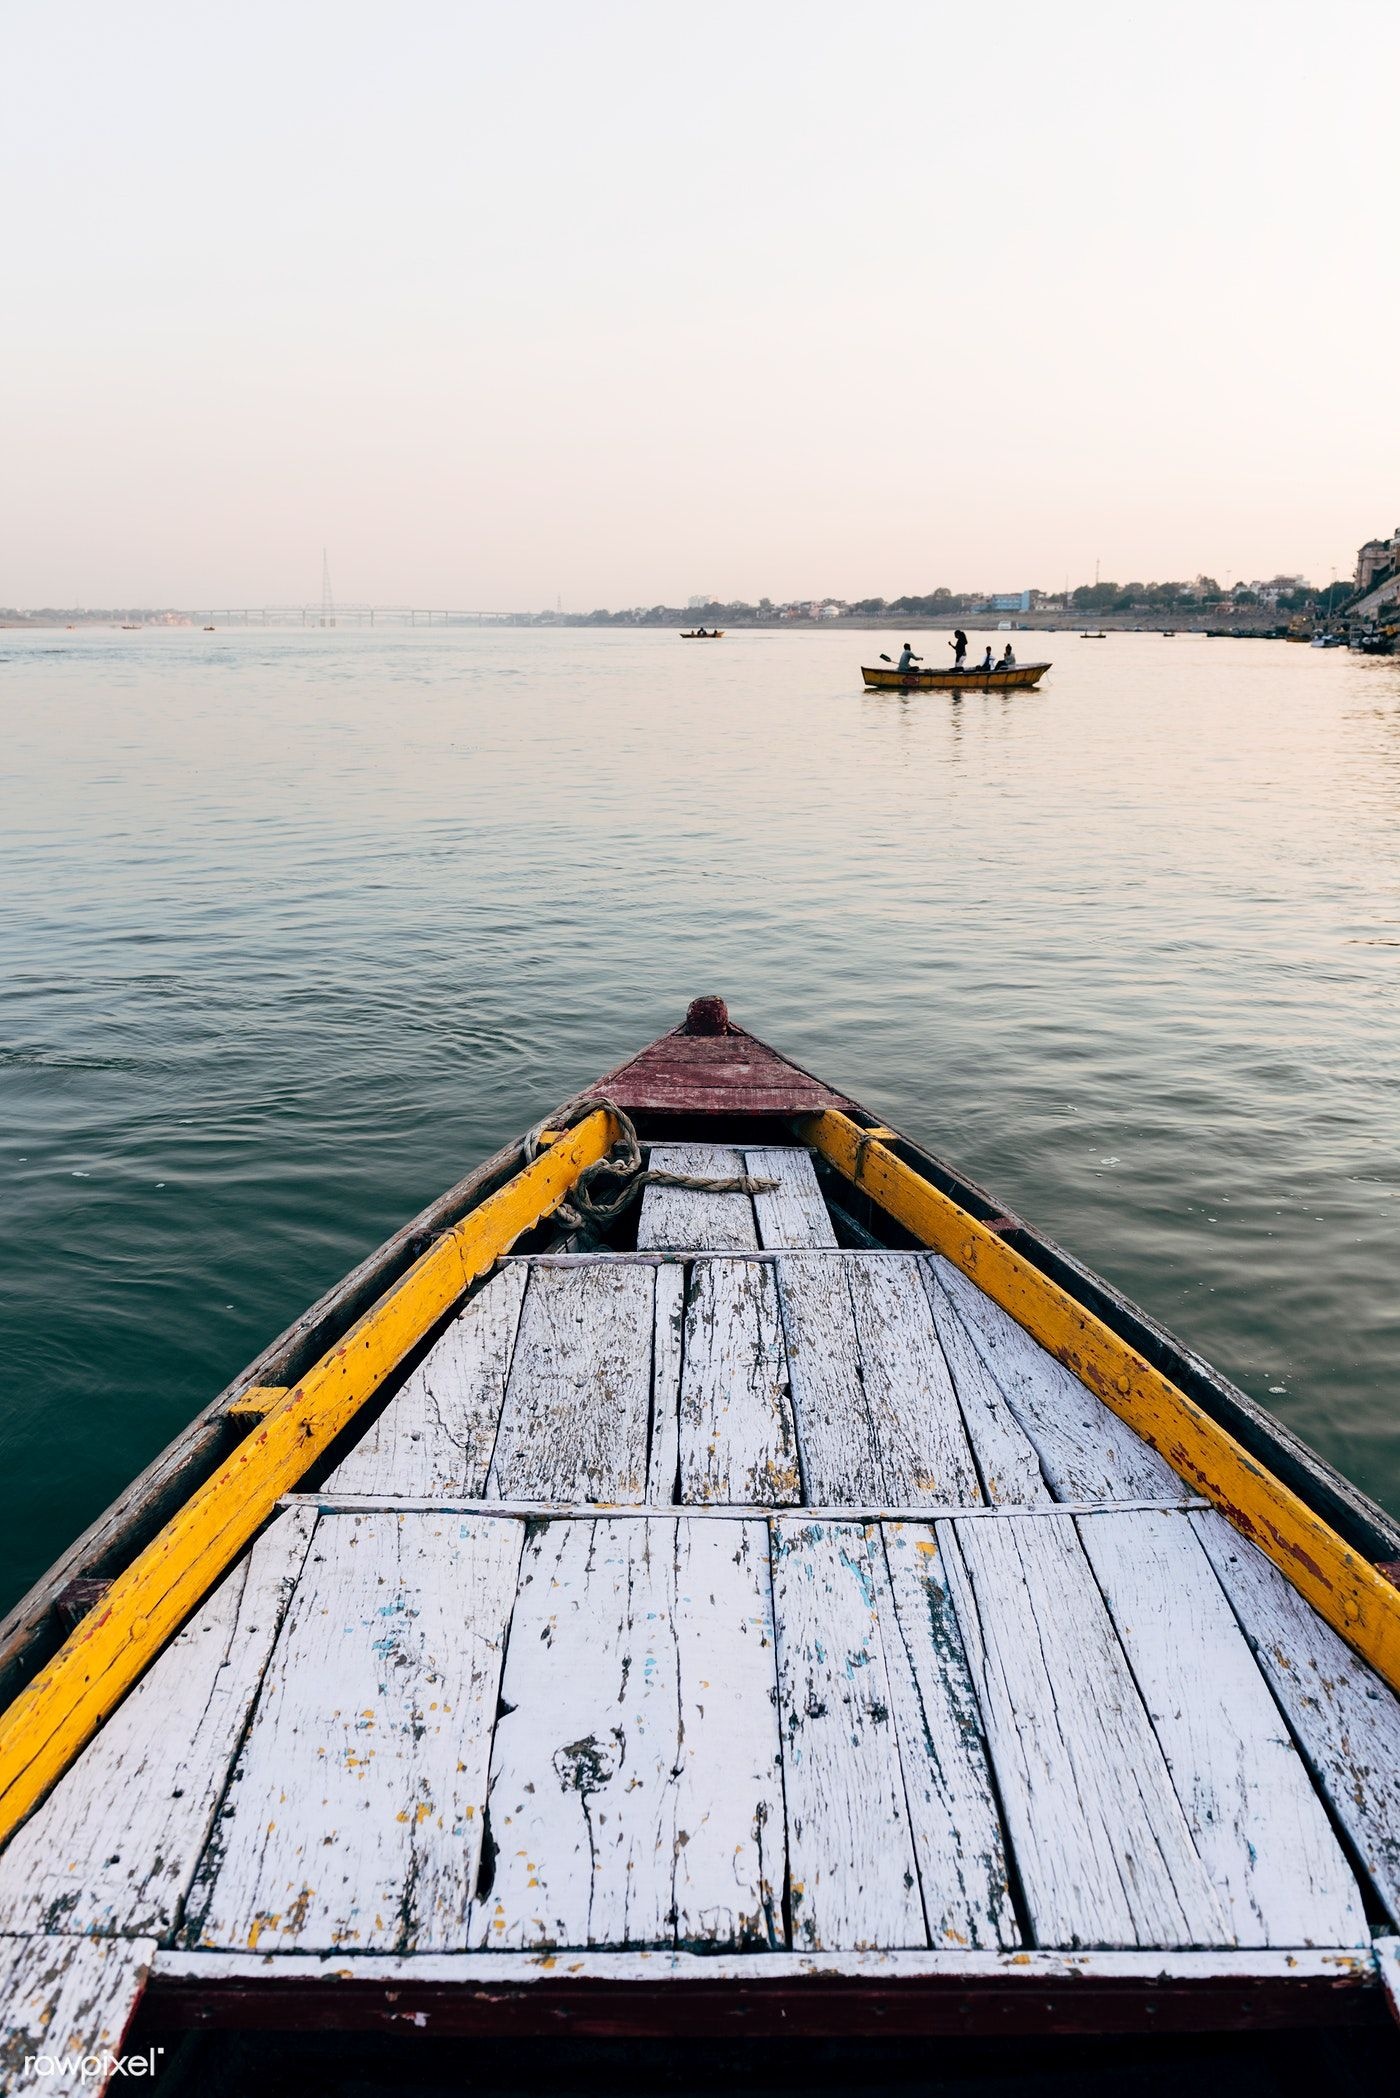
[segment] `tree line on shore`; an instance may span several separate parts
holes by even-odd
[[[1316,587],[1295,576],[1277,576],[1266,583],[1223,588],[1213,577],[1199,576],[1194,581],[1128,582],[1098,581],[1058,593],[1031,590],[1028,605],[983,593],[960,593],[941,586],[927,593],[847,601],[830,598],[779,603],[765,597],[756,602],[709,600],[684,607],[662,604],[616,610],[599,609],[585,615],[563,615],[567,623],[606,625],[733,625],[780,620],[914,618],[943,622],[957,618],[1019,611],[1023,617],[1037,613],[1088,616],[1142,614],[1155,618],[1170,613],[1186,616],[1210,611],[1225,617],[1234,611],[1252,614],[1262,607],[1284,615],[1304,613],[1326,616],[1352,592],[1350,581]]]

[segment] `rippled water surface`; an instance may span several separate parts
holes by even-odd
[[[1,838],[0,1599],[11,1600],[197,1408],[312,1298],[425,1201],[546,1108],[673,1022],[696,991],[720,990],[743,1023],[963,1166],[1141,1301],[1397,1512],[1400,1506],[1396,1395],[1400,1097],[1400,665],[1276,644],[1136,636],[1046,641],[1056,667],[1037,695],[862,696],[857,664],[888,642],[839,631],[738,635],[704,648],[659,632],[337,631],[0,634],[5,809]]]

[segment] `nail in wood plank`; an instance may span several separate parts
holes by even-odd
[[[645,1492],[652,1368],[655,1269],[621,1266],[530,1270],[487,1489],[488,1496],[506,1499],[641,1501]]]
[[[1058,1499],[1156,1498],[1173,1501],[1181,1496],[1180,1480],[1162,1458],[967,1277],[942,1256],[930,1256],[932,1270],[1005,1397],[1018,1422],[1038,1452],[1044,1473]]]
[[[767,1538],[763,1523],[598,1522],[554,1526],[530,1539],[512,1628],[490,1782],[491,1877],[473,1919],[473,1937],[487,1947],[767,1946],[782,1942],[783,1822]]]
[[[133,1690],[0,1858],[0,1931],[164,1936],[174,1926],[224,1788],[285,1609],[306,1555],[316,1516],[304,1506],[280,1516],[229,1573]]]
[[[848,1949],[926,1946],[928,1942],[894,1717],[894,1698],[883,1643],[880,1590],[889,1580],[875,1529],[854,1524],[820,1524],[789,1518],[773,1524],[772,1541],[787,1828],[792,1944],[799,1949]]]
[[[713,1193],[648,1185],[643,1191],[638,1223],[637,1245],[642,1250],[677,1248],[717,1250],[757,1249],[758,1239],[751,1196],[737,1193]],[[708,1178],[732,1178],[746,1173],[742,1152],[732,1147],[697,1144],[669,1145],[652,1144],[647,1163],[651,1169]]]
[[[1189,1521],[1168,1513],[1104,1514],[1079,1523],[1080,1538],[1106,1600],[1163,1751],[1196,1845],[1241,1946],[1365,1946],[1370,1936],[1361,1893],[1234,1614]]]
[[[754,1177],[777,1180],[777,1189],[752,1197],[760,1242],[764,1248],[835,1248],[838,1242],[809,1151],[803,1148],[782,1147],[747,1150],[744,1154],[744,1170]]]
[[[1322,1619],[1274,1565],[1215,1510],[1191,1514],[1190,1520],[1313,1772],[1394,1922],[1400,1922],[1400,1700]]]
[[[68,1936],[0,1938],[0,2090],[16,2094],[79,2087],[78,2075],[40,2075],[25,2066],[35,2056],[80,2063],[87,2058],[117,2056],[147,1980],[156,1947],[153,1938],[98,1939]],[[100,2070],[80,2084],[83,2091],[101,2094],[112,2079]]]
[[[684,1332],[684,1357],[679,1414],[681,1500],[771,1505],[796,1503],[801,1497],[801,1481],[776,1286],[771,1266],[737,1260],[702,1264],[692,1269]]]
[[[1035,1520],[944,1521],[936,1529],[985,1726],[1003,1810],[1036,1941],[1045,1947],[1231,1945],[1234,1936],[1193,1845],[1166,1764],[1070,1517]]]
[[[248,1740],[191,1900],[191,1939],[199,1944],[271,1950],[447,1950],[465,1946],[468,1907],[479,1861],[489,1746],[496,1713],[505,1632],[514,1598],[523,1532],[518,1523],[486,1518],[404,1515],[322,1517],[274,1652]]]
[[[882,1635],[929,1938],[932,1947],[997,1948],[1021,1942],[1009,1889],[1006,1853],[976,1698],[932,1525],[886,1524],[881,1531],[890,1585],[879,1584]]]
[[[462,1311],[327,1481],[328,1491],[479,1497],[483,1492],[502,1412],[507,1377],[528,1271],[524,1266],[511,1266],[496,1274]]]

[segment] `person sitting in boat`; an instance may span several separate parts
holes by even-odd
[[[897,668],[902,675],[910,672],[913,665],[923,660],[912,649],[912,645],[906,642],[899,658]]]
[[[991,644],[987,644],[984,658],[979,669],[984,673],[992,671],[995,666]]]
[[[966,634],[962,629],[955,629],[953,641],[949,645],[953,649],[955,657],[954,670],[959,671],[964,669],[968,643]]]
[[[1016,668],[1016,661],[1012,646],[1008,641],[1005,647],[1002,657],[997,667],[1004,670],[1010,670]]]

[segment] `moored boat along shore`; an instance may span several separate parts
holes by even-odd
[[[1381,2027],[1400,1969],[1400,1526],[1193,1352],[970,1179],[738,1026],[707,996],[672,1030],[541,1118],[391,1239],[249,1365],[0,1626],[7,1703],[0,1722],[0,1933],[9,2051],[94,2051],[149,2032],[356,2032],[692,2034],[1318,2032]],[[345,2071],[310,2049],[305,2073],[339,2091]]]

